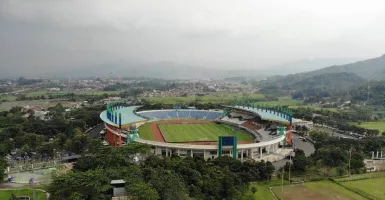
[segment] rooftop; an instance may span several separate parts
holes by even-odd
[[[119,112],[121,113],[122,121],[121,120],[122,125],[124,124],[128,124],[141,121],[148,120],[135,114],[134,111],[140,106],[131,106],[129,107],[124,107],[117,110],[113,110],[119,113]],[[116,124],[108,119],[107,117],[106,110],[100,114],[100,117],[104,122],[109,124],[112,125],[118,126],[118,124]]]
[[[239,109],[242,110],[247,111],[253,113],[257,115],[263,120],[279,122],[284,123],[289,123],[289,121],[285,118],[273,113],[273,112],[268,111],[261,109],[243,106],[226,106],[226,107]],[[296,122],[296,120],[297,119],[293,118],[293,122]]]

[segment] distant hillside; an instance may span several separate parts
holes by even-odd
[[[284,76],[277,76],[271,77],[267,80],[261,81],[259,85],[260,87],[273,86],[281,88],[287,90],[300,90],[306,88],[316,88],[337,89],[346,88],[355,85],[363,84],[366,80],[357,75],[353,73],[341,72],[343,73],[331,73],[312,76],[304,73]]]
[[[385,55],[382,56],[377,58],[375,58],[366,60],[353,63],[344,65],[337,65],[328,67],[313,71],[305,73],[302,73],[303,76],[308,76],[306,77],[314,76],[322,74],[337,73],[345,72],[354,73],[361,77],[365,79],[378,80],[385,80]]]
[[[385,54],[383,56],[376,58],[366,60],[344,65],[336,65],[308,72],[292,74],[284,76],[277,75],[270,77],[263,81],[260,81],[257,85],[263,88],[267,87],[269,88],[274,87],[276,88],[297,90],[303,88],[320,88],[321,86],[327,89],[341,89],[356,85],[362,84],[367,80],[385,80]]]
[[[289,86],[289,87],[295,89],[311,87],[314,88],[321,88],[340,89],[349,87],[355,85],[360,85],[364,83],[365,83],[365,79],[364,79],[357,75],[353,73],[348,73],[345,72],[341,73],[331,73],[313,76],[294,83],[290,85]]]

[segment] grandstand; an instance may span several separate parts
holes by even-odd
[[[222,116],[223,112],[221,111],[200,110],[182,109],[177,109],[175,110],[156,110],[146,111],[136,112],[136,114],[140,116],[151,120],[170,119],[176,119],[180,118],[183,119],[187,118],[196,119],[204,119],[213,120],[218,118]]]
[[[194,157],[201,156],[205,159],[213,159],[219,156],[224,155],[235,157],[242,161],[249,159],[256,160],[262,159],[272,161],[279,160],[285,157],[292,149],[279,148],[283,145],[290,144],[291,140],[290,126],[293,119],[289,111],[279,108],[258,108],[239,106],[224,106],[226,111],[185,109],[177,109],[136,111],[137,106],[127,106],[120,102],[116,102],[107,105],[107,109],[100,114],[101,119],[105,122],[106,136],[106,140],[110,145],[117,146],[127,145],[132,142],[144,143],[151,146],[151,152],[157,155],[170,156],[175,155],[183,157],[188,156]],[[237,143],[236,151],[227,149],[220,155],[218,151],[218,141],[214,140],[219,136],[234,136],[241,139]],[[222,127],[227,126],[232,128],[230,129],[211,130],[207,127],[218,127]],[[283,126],[287,126],[289,131],[285,133]],[[239,132],[233,130],[239,130],[245,133],[243,137]],[[244,136],[248,136],[251,139],[246,140]],[[280,134],[278,134],[278,125],[280,128]],[[210,139],[206,139],[210,136],[214,136]]]

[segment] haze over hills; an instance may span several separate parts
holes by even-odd
[[[356,62],[354,63],[343,65],[337,65],[328,67],[313,71],[305,73],[301,74],[308,77],[324,74],[333,73],[341,73],[343,72],[354,73],[359,76],[365,79],[372,80],[381,80],[385,79],[385,54],[380,57],[365,60]]]
[[[385,55],[382,56],[377,58],[375,58],[361,61],[349,64],[341,65],[336,65],[308,72],[299,73],[282,76],[278,75],[267,78],[267,80],[262,82],[261,85],[271,84],[275,85],[279,87],[298,88],[311,87],[316,88],[322,86],[333,89],[340,88],[348,87],[354,85],[358,85],[363,83],[367,80],[385,80]]]

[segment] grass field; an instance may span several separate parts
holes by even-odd
[[[287,185],[283,187],[283,199],[288,200],[322,200],[326,199],[330,200],[334,199],[343,200],[362,200],[367,199],[359,195],[348,190],[341,186],[330,181],[320,181],[316,182],[308,182],[303,185]],[[281,187],[273,187],[273,192],[278,198],[282,199],[282,192]]]
[[[149,140],[154,141],[155,139],[154,135],[151,129],[151,123],[146,123],[142,125],[141,125],[138,129],[140,137],[141,138],[147,140]]]
[[[312,110],[322,110],[320,109],[327,110],[333,112],[337,112],[339,111],[335,108],[324,108],[313,106],[289,106],[289,108],[294,108],[292,109],[301,108],[308,108]]]
[[[259,102],[265,105],[274,106],[298,106],[302,105],[302,101],[292,99],[290,96],[282,96],[284,97],[279,97],[277,101],[271,101]]]
[[[164,137],[167,142],[184,142],[207,141],[217,141],[219,136],[237,136],[237,141],[247,141],[251,142],[255,139],[251,134],[246,131],[242,130],[233,131],[231,127],[221,124],[159,124],[158,126],[162,132]]]
[[[60,102],[58,100],[54,101],[48,100],[33,100],[29,101],[19,101],[5,102],[1,102],[0,105],[0,111],[7,111],[16,106],[23,106],[27,105],[34,106],[39,106],[45,108],[52,107],[56,105],[56,104]],[[76,105],[76,102],[61,101],[60,103],[64,106],[67,106]]]
[[[344,182],[342,184],[347,186],[350,187],[355,188],[374,196],[378,199],[383,199],[385,200],[385,185],[384,187],[385,181],[385,177],[381,178],[376,178],[360,180]]]
[[[363,128],[378,130],[379,130],[380,134],[381,135],[384,131],[385,133],[385,122],[363,122],[359,124],[357,123],[350,123],[358,126],[359,126]]]
[[[13,193],[17,196],[29,196],[32,200],[33,196],[33,191],[29,189],[22,189],[18,190],[0,190],[0,199],[3,200],[7,200],[11,198],[11,194]],[[46,198],[46,197],[45,193],[41,192],[42,191],[35,190],[35,194],[36,200],[45,200]]]
[[[72,93],[79,95],[103,95],[104,93],[109,94],[118,94],[121,92],[119,91],[86,91],[70,90],[72,91],[67,90],[57,91],[40,90],[38,90],[40,91],[36,91],[23,93],[24,94],[28,97],[32,97],[44,95],[48,95],[50,94],[54,95]]]
[[[379,178],[385,178],[385,172],[369,172],[371,173],[366,173],[350,175],[351,176],[340,178],[334,179],[334,180],[339,182],[350,181],[366,179]]]
[[[233,100],[235,95],[238,99],[243,99],[243,94],[232,93],[224,92],[210,92],[203,96],[197,97],[199,96],[179,97],[150,97],[145,99],[151,103],[158,103],[171,104],[180,103],[184,104],[189,103],[194,103],[197,99],[199,103],[206,103],[210,102],[214,104],[220,103],[227,104],[231,103]],[[264,94],[249,94],[248,97],[250,99],[260,99],[264,98]]]

